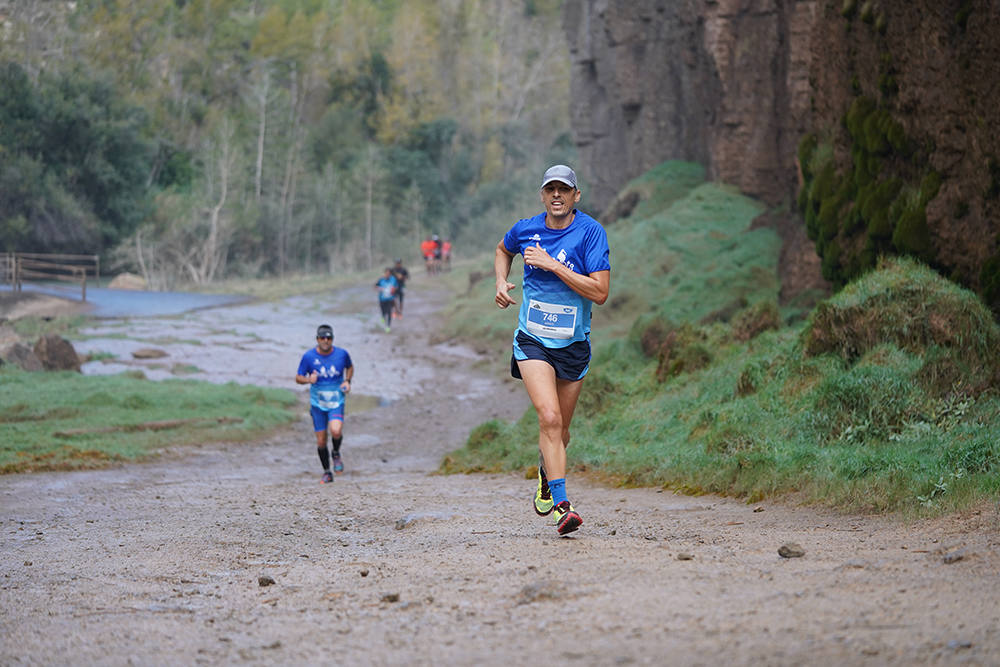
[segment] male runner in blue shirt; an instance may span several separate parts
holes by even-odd
[[[564,535],[578,529],[583,520],[568,500],[565,487],[566,453],[570,438],[569,427],[590,361],[590,320],[592,303],[603,304],[608,298],[610,283],[609,249],[605,230],[596,220],[575,208],[581,197],[574,171],[566,165],[554,165],[544,173],[540,195],[545,211],[531,218],[518,221],[497,245],[495,256],[496,293],[495,302],[501,309],[517,303],[508,293],[517,286],[507,281],[514,256],[521,253],[524,263],[523,294],[513,346],[511,374],[522,379],[538,415],[540,462],[534,501],[535,512],[543,516],[553,512],[558,533]]]
[[[333,346],[333,331],[331,325],[323,324],[318,327],[316,335],[317,345],[303,353],[296,376],[296,384],[310,384],[310,410],[314,427],[318,452],[324,470],[321,483],[333,482],[333,476],[330,470],[330,453],[327,449],[327,431],[331,437],[334,471],[340,474],[343,470],[343,463],[340,454],[343,433],[344,403],[346,394],[350,392],[354,368],[349,354],[345,349]]]

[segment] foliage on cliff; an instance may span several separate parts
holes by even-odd
[[[800,144],[798,157],[803,179],[799,202],[809,236],[822,260],[823,276],[837,286],[841,286],[873,267],[880,255],[909,255],[931,263],[936,258],[927,223],[926,206],[938,193],[941,177],[928,167],[926,154],[907,137],[901,124],[886,109],[864,96],[855,99],[844,120],[850,142],[851,164],[843,170],[837,166],[833,145],[820,143],[815,135],[806,136]]]
[[[840,287],[874,267],[882,255],[906,255],[927,263],[951,279],[981,295],[994,312],[1000,312],[1000,224],[1000,142],[994,128],[1000,120],[1000,91],[996,86],[995,66],[1000,54],[1000,27],[994,7],[986,0],[965,0],[955,3],[838,0],[819,4],[810,45],[821,57],[813,58],[810,70],[811,130],[800,142],[798,157],[803,181],[798,203],[822,261],[823,276]]]

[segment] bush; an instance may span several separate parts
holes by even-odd
[[[975,294],[952,283],[925,266],[906,258],[885,259],[877,270],[863,277],[832,298],[818,305],[810,317],[801,339],[807,356],[834,353],[851,363],[880,345],[889,343],[914,353],[927,356],[940,364],[941,354],[952,359],[951,365],[956,369],[965,369],[963,382],[978,389],[997,386],[1000,368],[1000,332],[989,311]],[[939,377],[954,377],[953,372]],[[929,354],[935,347],[939,352]]]

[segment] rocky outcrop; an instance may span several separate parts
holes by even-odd
[[[773,205],[793,200],[797,186],[795,155],[798,140],[809,128],[811,34],[819,0],[584,0],[566,5],[564,17],[572,54],[572,118],[575,137],[591,188],[588,199],[597,209],[604,209],[625,182],[667,159],[691,160],[707,165],[709,178],[739,186],[743,192]]]
[[[598,211],[610,206],[617,191],[629,180],[669,158],[693,161],[706,165],[708,178],[737,186],[746,194],[773,205],[794,203],[799,185],[796,157],[797,141],[811,128],[809,70],[812,54],[812,31],[820,0],[585,0],[567,4],[564,15],[573,60],[571,113],[576,140],[590,189],[587,199]],[[777,227],[784,240],[781,267],[783,302],[807,290],[828,285],[820,274],[820,262],[801,225],[801,220],[785,215]]]
[[[946,275],[980,292],[997,312],[1000,307],[1000,139],[1000,80],[996,67],[1000,57],[1000,7],[995,0],[965,0],[946,2],[888,0],[872,1],[843,0],[824,4],[813,29],[813,130],[819,141],[833,146],[837,174],[859,181],[856,154],[862,148],[880,160],[874,184],[896,178],[905,185],[894,200],[901,211],[903,198],[926,200],[912,210],[903,228],[890,212],[885,241],[895,252],[905,248]],[[872,245],[872,229],[879,213],[872,197],[866,208],[855,205],[864,198],[858,195],[842,207],[836,236],[830,239],[840,255],[840,268],[850,269],[851,251],[863,244]],[[882,113],[882,128],[898,125],[900,138],[891,151],[880,153],[863,144],[877,134],[866,122],[859,130],[844,121],[861,100],[870,101],[872,125]],[[852,209],[862,220],[861,230],[850,228]]]
[[[40,361],[45,370],[72,370],[80,373],[81,367],[80,359],[71,343],[57,334],[48,334],[39,338],[34,347],[34,354]]]
[[[0,349],[0,365],[7,364],[18,367],[26,371],[40,371],[44,370],[42,363],[29,346],[19,342],[15,342],[6,345]]]
[[[796,162],[800,140],[811,135],[832,169],[821,189],[805,195],[815,218],[808,221],[810,240],[804,243],[801,217],[796,225],[782,224],[786,245],[782,258],[808,270],[795,274],[815,284],[819,264],[810,243],[817,242],[824,275],[840,284],[870,267],[879,254],[912,253],[982,295],[1000,313],[1000,132],[1000,87],[996,67],[1000,54],[1000,14],[996,0],[740,0],[584,0],[565,4],[564,23],[572,50],[572,120],[590,204],[603,210],[626,182],[668,158],[704,163],[710,178],[738,186],[743,192],[774,206],[785,202],[798,218],[798,195],[803,182]],[[848,114],[863,97],[856,127],[849,132]]]
[[[113,289],[136,290],[147,290],[147,282],[142,276],[128,272],[124,272],[115,276],[107,286]]]

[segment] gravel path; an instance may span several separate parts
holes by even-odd
[[[320,319],[330,321],[358,368],[343,441],[347,471],[331,485],[322,485],[307,417],[265,443],[180,448],[166,451],[153,462],[97,471],[0,476],[0,664],[197,664],[496,665],[529,664],[825,665],[1000,664],[1000,513],[993,505],[956,517],[907,525],[891,519],[851,516],[772,503],[750,504],[712,496],[686,497],[654,489],[616,490],[573,477],[572,496],[586,523],[574,536],[562,538],[529,508],[533,483],[515,475],[434,475],[442,454],[461,445],[469,428],[493,416],[515,420],[527,406],[521,387],[495,370],[504,364],[433,340],[428,333],[440,303],[428,279],[418,275],[408,295],[407,315],[389,336],[378,331],[374,291],[359,287],[332,298],[300,297],[277,304],[233,306],[178,317],[102,322],[80,351],[115,351],[122,361],[86,365],[86,373],[115,372],[140,364],[150,377],[168,376],[173,362],[199,367],[195,377],[287,387]],[[154,346],[169,352],[165,360],[128,361],[131,349]],[[805,555],[786,559],[777,552],[788,543],[799,544]]]

